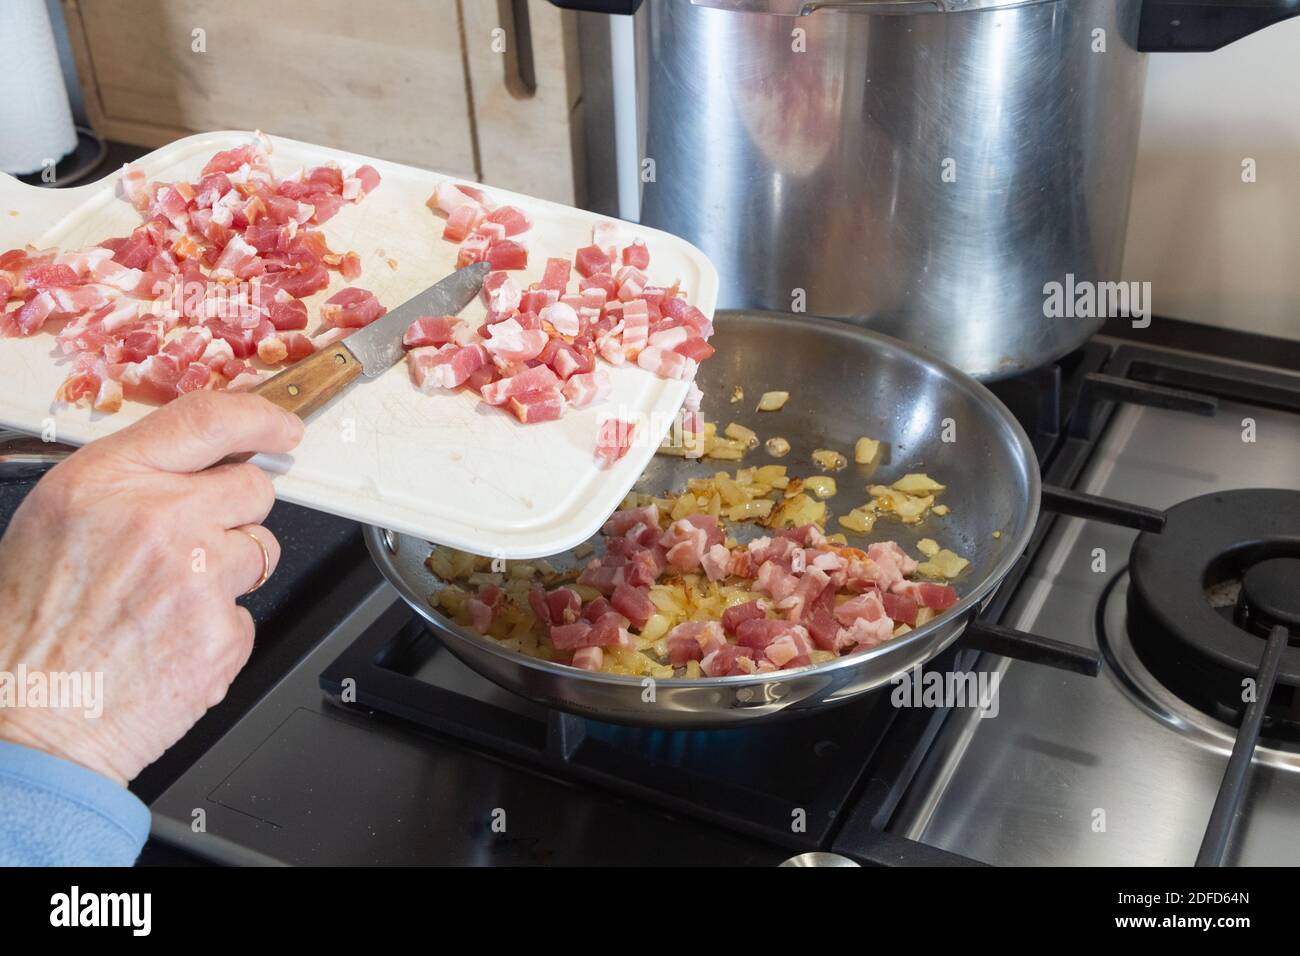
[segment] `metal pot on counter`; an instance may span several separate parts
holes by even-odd
[[[995,380],[1048,362],[1076,348],[1101,327],[1106,313],[1053,315],[1045,307],[1051,282],[1066,287],[1115,282],[1120,277],[1148,51],[1211,50],[1300,11],[1300,0],[652,0],[560,0],[561,6],[634,15],[638,165],[620,159],[619,177],[639,177],[641,222],[685,237],[710,256],[722,279],[719,308],[793,311],[848,320],[919,345],[976,377]]]

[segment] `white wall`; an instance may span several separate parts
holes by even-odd
[[[1300,17],[1275,25],[1213,53],[1152,54],[1149,59],[1147,87],[1125,260],[1125,279],[1151,281],[1156,313],[1198,322],[1300,339]],[[1249,157],[1257,162],[1257,182],[1242,183],[1242,160]]]

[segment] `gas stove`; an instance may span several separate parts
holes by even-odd
[[[993,387],[1028,431],[1043,468],[1045,513],[1025,556],[960,643],[925,668],[933,673],[997,675],[997,707],[900,707],[887,689],[810,717],[734,730],[668,732],[615,726],[547,710],[499,689],[459,663],[384,584],[345,604],[313,649],[152,803],[155,839],[204,859],[232,863],[782,863],[1092,864],[1300,862],[1291,816],[1300,803],[1300,744],[1292,698],[1298,680],[1295,563],[1300,551],[1300,377],[1248,362],[1100,338],[1052,366]],[[1223,333],[1215,355],[1252,347],[1251,338]],[[1200,330],[1166,320],[1177,345],[1195,342]]]
[[[1122,347],[1106,367],[1221,398],[1213,418],[1130,404],[1117,407],[1094,447],[1079,455],[1078,489],[1160,510],[1166,518],[1158,535],[1075,518],[1056,521],[1004,616],[1009,625],[1046,630],[1058,639],[1102,651],[1106,666],[1096,682],[1005,661],[993,663],[1002,673],[999,719],[975,723],[959,714],[944,728],[893,825],[901,835],[996,864],[1287,864],[1300,862],[1295,815],[1300,806],[1300,751],[1295,733],[1296,616],[1300,587],[1300,379],[1256,365]]]

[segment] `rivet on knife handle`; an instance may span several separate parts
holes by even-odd
[[[321,407],[362,374],[362,365],[343,343],[337,343],[298,362],[261,383],[253,391],[271,401],[278,406],[305,419]]]

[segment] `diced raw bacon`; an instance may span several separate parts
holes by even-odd
[[[692,336],[673,350],[677,353],[683,355],[697,364],[712,356],[715,352],[714,348],[702,338]]]
[[[481,634],[487,634],[491,627],[496,611],[493,606],[477,598],[471,598],[465,603],[469,612],[471,626]]]
[[[260,284],[263,294],[273,295],[282,291],[288,295],[298,298],[304,298],[324,289],[329,284],[329,272],[314,256],[300,254],[292,256],[291,263],[287,268],[271,270],[261,277]]]
[[[597,460],[603,467],[608,467],[623,457],[632,446],[635,427],[634,423],[611,418],[602,423],[598,432],[595,452]]]
[[[319,192],[308,193],[307,200],[313,207],[313,214],[310,220],[316,224],[322,224],[329,220],[341,209],[344,202],[341,196],[329,193]]]
[[[882,592],[881,599],[885,612],[896,624],[906,624],[913,627],[916,623],[918,604],[916,600],[906,595],[889,592]]]
[[[573,667],[591,671],[600,671],[603,665],[603,651],[601,647],[582,647],[574,651],[571,663]]]
[[[178,395],[207,388],[211,385],[213,372],[206,364],[195,361],[188,365],[177,381],[176,388]]]
[[[518,307],[521,312],[538,313],[554,302],[558,300],[558,293],[550,290],[530,290],[523,293]]]
[[[559,294],[563,294],[567,288],[571,271],[569,259],[552,257],[548,258],[540,284],[540,289],[553,291]]]
[[[485,221],[478,226],[473,235],[485,237],[489,240],[489,249],[492,243],[505,240],[505,227],[496,223],[490,223]]]
[[[864,619],[870,623],[889,616],[878,592],[872,590],[856,596],[837,606],[834,611],[834,616],[839,623],[845,626],[850,626],[855,620]]]
[[[343,186],[343,173],[337,165],[331,164],[315,167],[307,171],[303,181],[316,191],[337,194],[341,194]]]
[[[916,570],[917,562],[909,557],[894,541],[872,543],[867,550],[868,567],[866,576],[882,590],[888,590]],[[849,573],[851,579],[854,573],[851,564]]]
[[[681,325],[676,325],[669,329],[663,329],[650,334],[650,345],[658,346],[662,349],[675,349],[690,337],[690,331]]]
[[[731,645],[726,645],[705,656],[700,665],[701,669],[705,675],[710,677],[729,676],[747,672],[739,662],[748,659],[752,668],[753,648]]]
[[[709,581],[716,581],[724,579],[729,575],[732,561],[731,553],[723,544],[713,544],[707,549],[701,559],[701,565]]]
[[[606,522],[602,528],[602,533],[609,536],[622,536],[638,525],[647,526],[658,528],[659,514],[657,506],[650,504],[638,509],[627,509],[616,511]]]
[[[362,273],[362,269],[360,257],[354,252],[347,252],[341,258],[339,265],[339,271],[345,281],[354,281],[360,277]]]
[[[650,600],[648,589],[635,587],[623,582],[615,588],[610,599],[612,606],[636,627],[641,628],[656,611],[655,604]]]
[[[778,668],[784,669],[809,663],[809,655],[814,648],[813,644],[804,628],[797,626],[786,633],[779,635],[764,647],[764,655]]]
[[[194,205],[201,209],[210,209],[218,199],[230,191],[232,185],[228,176],[223,172],[214,172],[201,176],[195,190]]]
[[[462,206],[469,204],[479,206],[483,205],[471,196],[468,188],[460,187],[448,180],[444,180],[436,186],[434,192],[426,202],[428,206],[449,215]]]
[[[575,375],[583,372],[591,367],[591,363],[587,360],[585,356],[573,347],[556,339],[551,339],[538,359],[549,366],[561,380],[567,380]]]
[[[540,318],[533,313],[515,312],[512,318],[522,329],[534,331],[542,331],[542,324]],[[481,334],[488,335],[491,331],[489,326],[494,323],[487,323],[481,330]]]
[[[707,533],[687,520],[682,519],[673,523],[662,535],[660,545],[666,549],[666,561],[672,567],[683,572],[690,572],[698,569],[707,546]]]
[[[123,391],[120,383],[110,377],[106,364],[102,359],[89,354],[78,358],[72,371],[60,386],[56,394],[56,400],[72,404],[87,403],[98,412],[112,413],[119,410],[123,399]]]
[[[82,280],[78,277],[77,271],[65,264],[54,264],[37,267],[29,270],[23,275],[23,283],[29,290],[40,291],[62,287],[74,287],[82,284]]]
[[[611,594],[616,587],[626,581],[626,571],[623,565],[608,565],[597,559],[593,559],[583,570],[578,577],[578,584],[595,588],[606,595]],[[584,617],[589,616],[584,611]]]
[[[605,294],[606,300],[613,300],[617,298],[617,288],[612,275],[607,272],[602,272],[582,279],[579,284],[580,291],[584,293],[598,289]]]
[[[263,362],[270,365],[276,365],[286,360],[288,356],[288,347],[286,342],[277,336],[268,336],[257,343],[257,357]]]
[[[367,195],[380,185],[381,179],[380,173],[370,165],[366,164],[357,168],[353,174],[360,184],[363,196]]]
[[[488,305],[489,321],[498,321],[508,316],[520,307],[522,292],[508,272],[492,272],[485,278],[481,292],[484,302]]]
[[[119,363],[133,363],[140,362],[149,356],[158,352],[161,344],[161,337],[157,332],[149,330],[137,330],[126,334],[119,342],[109,346],[113,350],[108,354],[113,361]]]
[[[431,393],[438,388],[455,388],[463,384],[476,372],[491,361],[487,352],[480,344],[464,346],[450,344],[440,347],[413,348],[407,355],[408,366],[413,383],[421,391]]]
[[[499,364],[505,365],[528,361],[539,356],[548,343],[548,335],[542,330],[524,329],[516,318],[492,324],[488,328],[489,336],[484,345]]]
[[[508,403],[510,410],[521,423],[529,424],[556,420],[562,416],[565,406],[565,399],[559,388],[548,388],[510,396]]]
[[[701,660],[703,656],[703,651],[699,643],[695,638],[687,636],[670,637],[667,640],[668,654],[670,663],[674,666],[681,666],[692,660],[697,661]]]
[[[740,624],[748,620],[760,619],[766,617],[766,610],[763,602],[758,599],[729,607],[722,612],[721,623],[726,634],[734,636]]]
[[[548,615],[548,621],[555,624],[563,624],[575,622],[580,619],[581,603],[581,596],[570,587],[561,587],[546,593],[545,599]]]
[[[269,320],[276,330],[282,331],[299,330],[305,329],[308,324],[308,311],[305,303],[298,299],[286,296],[284,300],[273,301],[268,311]]]
[[[407,348],[414,348],[445,345],[453,341],[463,342],[468,331],[467,323],[453,316],[423,316],[417,318],[404,334],[403,345]]]
[[[630,359],[638,357],[640,353],[647,345],[649,330],[649,317],[643,302],[630,303],[624,308],[622,340],[622,347],[625,355]],[[633,308],[634,304],[640,308]]]
[[[641,350],[637,358],[637,364],[642,368],[663,378],[672,379],[685,379],[693,376],[695,369],[695,363],[685,356],[677,352],[665,350],[657,346],[647,346]]]
[[[563,302],[558,302],[545,306],[539,316],[542,321],[550,323],[557,333],[567,336],[577,336],[581,330],[581,324],[577,312],[569,305]]]
[[[530,607],[538,621],[548,626],[553,623],[545,591],[539,587],[533,587],[529,592],[527,599]],[[559,623],[569,623],[567,622],[555,622]]]
[[[471,201],[467,201],[453,210],[449,215],[442,234],[443,240],[460,243],[470,235],[483,219],[484,212],[481,206]]]
[[[387,309],[379,303],[374,294],[368,291],[352,287],[341,289],[327,300],[321,308],[321,318],[326,325],[335,327],[350,328],[363,327],[386,313]]]
[[[266,157],[262,147],[257,143],[251,143],[228,150],[219,152],[210,159],[201,172],[201,177],[218,172],[225,173],[235,173],[244,165],[252,166],[264,164]]]
[[[158,403],[164,403],[177,397],[177,383],[181,376],[181,369],[172,356],[159,354],[148,357],[137,365],[129,365],[121,378],[127,397],[141,398]]]
[[[558,650],[583,649],[595,646],[591,642],[594,627],[591,622],[581,620],[570,624],[552,625],[549,630],[549,636],[552,643]]]
[[[247,278],[252,275],[259,256],[258,250],[243,239],[239,234],[234,234],[213,265],[213,276],[219,278]]]
[[[236,358],[243,359],[249,358],[255,353],[256,343],[254,336],[255,329],[247,329],[234,325],[230,325],[218,319],[213,319],[204,323],[204,327],[208,329],[212,335],[227,342]]]
[[[148,196],[146,186],[146,177],[143,170],[128,163],[122,167],[120,183],[124,198],[138,209],[142,210],[148,206]]]
[[[550,636],[553,644],[560,650],[567,650],[582,647],[635,646],[626,629],[628,620],[616,611],[607,611],[593,621],[579,621],[569,625],[551,625]]]
[[[287,362],[296,362],[314,353],[316,349],[311,339],[303,333],[294,331],[281,332],[277,337],[285,343],[287,351]]]
[[[527,268],[528,258],[527,248],[515,240],[509,239],[503,239],[491,242],[484,258],[497,270],[522,270]]]
[[[625,266],[630,266],[643,271],[649,266],[650,256],[648,248],[642,240],[636,240],[630,245],[625,247],[622,251],[622,261]]]
[[[934,584],[925,582],[901,581],[896,583],[891,587],[895,593],[904,595],[913,599],[917,604],[936,610],[945,610],[953,606],[957,601],[957,596],[955,591],[951,586]]]
[[[456,265],[458,269],[486,260],[491,241],[487,236],[469,236],[460,246]]]
[[[593,245],[579,249],[575,254],[574,265],[579,274],[585,278],[590,278],[598,274],[609,273],[612,265],[610,257],[598,247]]]
[[[808,637],[806,629],[789,621],[780,619],[769,619],[765,617],[756,617],[743,620],[736,626],[735,634],[738,645],[752,648],[756,651],[761,651],[778,638],[789,635],[798,635],[807,641]]]
[[[500,206],[487,215],[487,221],[504,226],[504,236],[509,237],[521,234],[531,228],[532,222],[523,211],[514,206]]]
[[[873,620],[862,618],[855,618],[852,623],[839,631],[835,640],[835,649],[842,652],[852,648],[867,648],[874,647],[889,640],[893,634],[894,625],[890,618],[882,613],[880,617]]]
[[[549,367],[543,365],[531,368],[487,385],[481,391],[482,399],[489,405],[503,405],[511,397],[531,392],[558,389],[560,382]]]
[[[468,388],[477,393],[481,393],[483,387],[500,378],[499,371],[489,358],[486,364],[472,372],[463,384]]]
[[[183,368],[192,363],[197,362],[204,353],[212,338],[211,332],[206,328],[188,329],[167,341],[161,348],[160,353],[174,358],[179,366]]]

